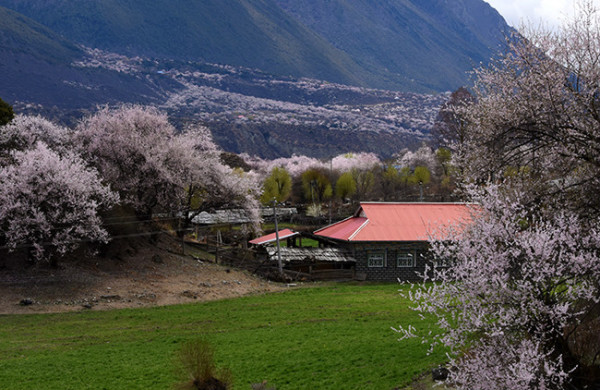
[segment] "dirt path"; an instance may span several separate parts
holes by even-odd
[[[157,247],[143,245],[127,256],[119,256],[121,259],[87,258],[82,260],[65,262],[58,268],[40,267],[33,269],[22,269],[22,267],[10,267],[0,270],[0,314],[19,313],[40,313],[154,306],[212,300],[278,291],[283,290],[285,287],[251,275],[247,272],[228,268],[208,262],[177,254],[180,249],[173,241],[163,238]]]

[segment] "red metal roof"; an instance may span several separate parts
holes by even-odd
[[[275,232],[270,234],[250,240],[249,243],[253,244],[260,245],[276,241],[276,234]],[[282,229],[284,230],[279,230],[279,238],[280,240],[288,238],[300,234],[289,229]]]
[[[443,239],[448,235],[448,229],[452,228],[459,231],[471,221],[471,210],[469,204],[447,203],[362,203],[355,216],[316,231],[314,234],[340,240],[352,241],[426,241],[432,238]]]
[[[342,240],[348,240],[361,226],[367,222],[367,218],[359,217],[352,217],[347,219],[329,226],[316,231],[315,234],[331,238]]]

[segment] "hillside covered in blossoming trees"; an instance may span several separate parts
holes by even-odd
[[[347,152],[372,152],[388,157],[407,147],[413,149],[428,139],[440,106],[448,99],[448,93],[421,94],[372,89],[336,84],[312,79],[278,78],[258,70],[188,61],[156,60],[125,56],[87,48],[84,56],[72,63],[77,72],[97,74],[117,73],[131,91],[130,95],[123,95],[124,100],[153,105],[169,113],[170,118],[180,129],[191,124],[201,124],[211,129],[215,142],[229,152],[254,154],[264,158],[288,157],[297,154],[319,157],[328,157]],[[17,112],[44,115],[68,124],[95,109],[88,101],[78,100],[75,91],[82,90],[102,94],[108,87],[102,84],[103,78],[94,79],[89,77],[60,86],[62,92],[71,97],[52,105],[27,103],[18,99],[13,105]],[[114,104],[114,99],[106,103]]]
[[[159,1],[151,3],[135,0],[126,3],[108,0],[89,2],[0,0],[0,81],[2,97],[21,114],[40,114],[70,126],[102,105],[119,106],[124,103],[151,105],[166,111],[180,130],[191,123],[208,126],[218,144],[226,150],[268,158],[287,157],[298,154],[327,158],[344,152],[374,152],[385,158],[406,147],[414,149],[427,139],[437,112],[450,91],[470,82],[468,74],[475,64],[484,63],[499,49],[509,28],[500,15],[483,0],[460,0],[451,4],[433,0],[374,3],[333,1],[327,7],[316,2],[258,1],[203,2]]]

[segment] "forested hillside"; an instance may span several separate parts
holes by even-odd
[[[483,0],[464,0],[449,2],[434,0],[419,1],[413,0],[370,2],[356,0],[348,1],[228,0],[207,0],[199,2],[158,0],[150,2],[142,0],[119,1],[115,0],[76,1],[72,0],[0,0],[0,5],[16,10],[41,23],[70,40],[87,46],[124,54],[201,61],[261,69],[273,75],[306,77],[359,86],[417,92],[438,92],[456,89],[468,81],[467,71],[480,62],[487,62],[502,42],[509,29],[502,17]]]

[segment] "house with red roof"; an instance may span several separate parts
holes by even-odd
[[[429,241],[433,239],[442,240],[451,239],[455,233],[459,233],[472,221],[472,205],[464,203],[386,203],[364,202],[353,216],[318,230],[313,234],[327,239],[350,251],[356,261],[355,272],[368,280],[392,281],[403,280],[401,281],[420,280],[420,276],[425,270],[425,266],[430,259],[428,255]]]

